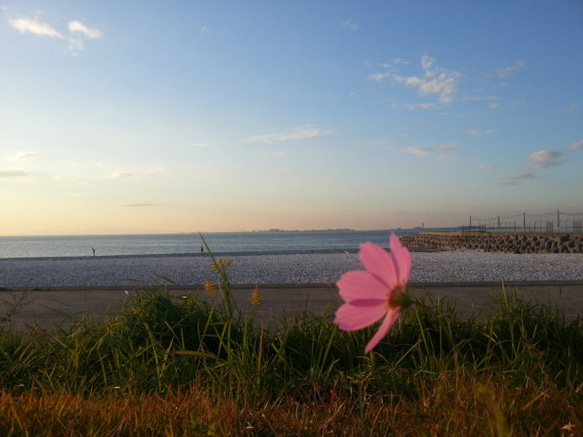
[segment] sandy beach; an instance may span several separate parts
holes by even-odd
[[[209,258],[205,256],[126,256],[122,257],[71,258],[0,259],[0,314],[6,315],[16,302],[20,302],[19,311],[10,318],[20,328],[35,324],[46,329],[71,322],[75,317],[96,316],[115,313],[129,296],[149,286],[160,286],[166,277],[174,281],[166,284],[171,294],[178,296],[193,292],[205,299],[211,299],[202,286],[207,278],[216,281],[216,272],[209,268]],[[569,317],[583,314],[583,254],[495,254],[476,251],[444,251],[432,253],[412,253],[412,269],[409,288],[415,296],[427,293],[436,298],[446,298],[455,305],[461,314],[470,314],[474,309],[487,310],[493,306],[495,295],[500,295],[503,281],[507,291],[517,290],[525,297],[544,304],[557,305]],[[249,295],[257,284],[263,297],[263,305],[255,309],[257,323],[277,324],[283,316],[307,312],[316,316],[333,312],[341,304],[335,284],[344,272],[362,268],[356,253],[234,256],[229,275],[234,295],[243,311],[250,311]]]

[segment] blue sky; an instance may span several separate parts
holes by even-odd
[[[474,1],[161,1],[64,1],[0,0],[0,235],[132,233],[344,228],[374,229],[468,225],[469,216],[479,217],[560,211],[583,213],[583,4],[579,1]]]

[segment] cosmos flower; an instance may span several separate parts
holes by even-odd
[[[397,319],[402,309],[410,304],[410,298],[404,290],[409,277],[411,266],[411,257],[408,249],[403,247],[395,233],[390,234],[390,254],[384,249],[372,243],[365,243],[360,245],[359,259],[366,270],[362,271],[352,271],[345,273],[337,283],[339,294],[345,303],[337,310],[334,321],[340,329],[347,331],[355,331],[369,326],[382,319],[379,329],[366,346],[365,353],[371,351],[388,332]]]

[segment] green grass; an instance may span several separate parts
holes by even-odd
[[[580,435],[583,429],[583,322],[579,319],[566,320],[562,313],[547,306],[527,301],[514,290],[500,289],[497,312],[461,318],[450,301],[420,297],[371,354],[362,352],[375,327],[357,332],[340,332],[331,321],[332,314],[316,317],[304,315],[286,319],[279,328],[264,329],[253,325],[253,318],[243,316],[231,298],[227,272],[229,262],[213,259],[217,291],[222,298],[217,305],[209,305],[195,293],[173,298],[164,287],[145,289],[128,297],[122,309],[105,319],[77,319],[70,328],[51,331],[31,330],[24,334],[13,329],[8,316],[0,323],[0,435],[27,436],[121,435],[125,436],[194,435],[316,435],[390,435],[465,436]]]

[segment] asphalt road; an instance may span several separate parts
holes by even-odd
[[[0,313],[19,329],[35,325],[44,329],[51,329],[58,325],[65,327],[78,317],[101,316],[114,313],[120,309],[124,300],[137,290],[125,287],[74,287],[27,291],[11,290],[0,291]],[[477,311],[487,312],[494,310],[496,298],[502,295],[503,289],[508,293],[517,292],[527,299],[543,304],[549,304],[563,311],[566,317],[575,317],[583,315],[583,282],[566,281],[558,283],[534,282],[501,284],[496,283],[410,283],[408,289],[414,296],[430,295],[432,299],[443,299],[454,305],[460,315],[467,316]],[[275,326],[286,316],[291,316],[305,312],[317,316],[333,313],[341,303],[336,287],[332,284],[279,284],[260,286],[259,290],[262,297],[262,305],[253,308],[248,300],[254,286],[232,286],[234,298],[244,312],[254,310],[257,324]],[[178,296],[193,292],[208,300],[214,299],[201,287],[169,287],[170,294]]]

